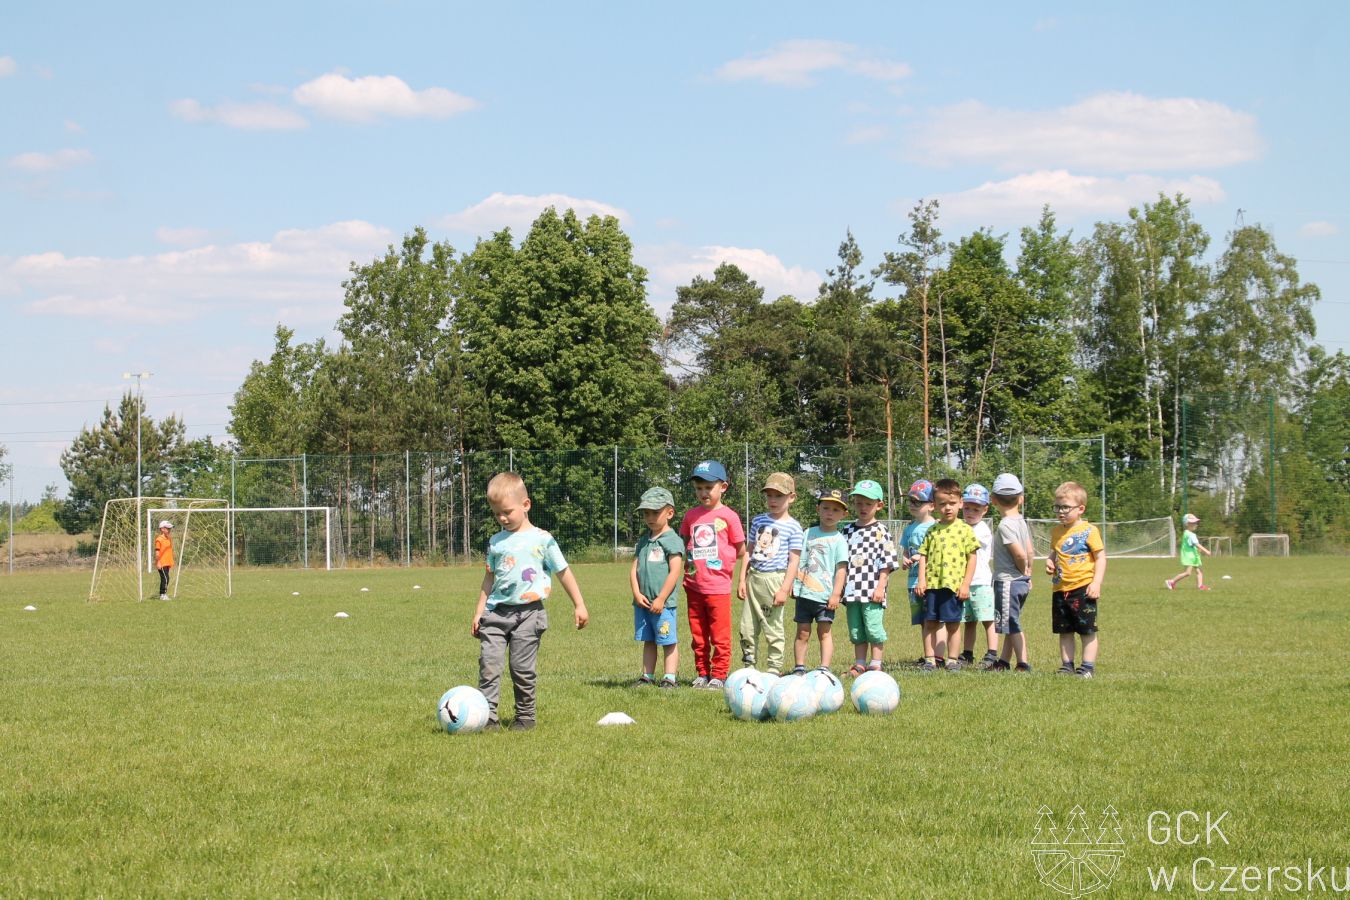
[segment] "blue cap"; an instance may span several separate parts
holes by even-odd
[[[966,487],[962,497],[962,502],[969,502],[987,506],[990,504],[990,496],[989,492],[983,485],[976,483],[972,483]]]
[[[715,460],[705,460],[698,463],[691,473],[690,478],[713,482],[729,482],[725,467],[719,462]]]
[[[919,479],[912,484],[909,488],[907,494],[910,499],[925,503],[933,501],[934,486],[932,482],[926,479]]]

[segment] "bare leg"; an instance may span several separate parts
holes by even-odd
[[[664,674],[671,677],[675,677],[678,673],[678,646],[674,644],[664,646]]]
[[[990,620],[981,624],[985,626],[986,639],[988,651],[997,654],[999,651],[999,637],[995,628],[994,620]]]
[[[925,621],[922,626],[922,651],[925,658],[936,656],[936,634],[938,623],[931,621]]]
[[[972,655],[975,647],[975,634],[976,626],[974,622],[965,622],[962,628],[962,651],[971,651]]]
[[[1098,653],[1098,642],[1097,633],[1082,636],[1083,654],[1083,663],[1094,664]]]
[[[649,675],[654,674],[657,655],[657,646],[654,641],[646,641],[643,645],[643,655],[642,674]]]
[[[1010,659],[1012,654],[1016,655],[1018,663],[1026,664],[1028,660],[1024,633],[1016,633],[1009,636],[1003,651],[1005,660]],[[1011,647],[1011,653],[1008,651]]]
[[[1061,660],[1063,664],[1072,666],[1076,647],[1074,634],[1070,633],[1059,635],[1059,639],[1061,654]]]
[[[821,665],[826,668],[830,668],[833,652],[833,641],[831,628],[832,623],[826,622],[818,623],[818,632],[820,645],[821,661]],[[805,626],[809,629],[809,625]]]

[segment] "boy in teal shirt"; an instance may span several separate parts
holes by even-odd
[[[502,672],[507,665],[508,649],[515,708],[512,730],[531,730],[536,724],[536,665],[538,646],[549,621],[543,606],[552,589],[552,575],[556,576],[574,604],[574,624],[579,629],[586,626],[589,615],[580,591],[570,568],[551,534],[530,524],[531,501],[521,478],[516,472],[502,472],[492,478],[487,489],[489,504],[503,530],[492,537],[488,543],[485,571],[471,625],[471,633],[480,640],[480,689],[489,702],[490,714],[487,730],[499,729],[497,713]]]
[[[818,497],[819,524],[808,529],[805,536],[805,554],[792,585],[795,609],[794,618],[797,628],[794,648],[795,666],[791,674],[804,674],[812,622],[816,623],[820,642],[821,668],[828,671],[832,660],[833,643],[831,631],[836,611],[842,599],[848,563],[848,541],[838,530],[838,524],[849,509],[841,489],[821,491]]]
[[[674,512],[674,500],[669,490],[657,487],[644,492],[638,505],[648,532],[637,540],[630,575],[630,586],[634,604],[635,640],[643,643],[642,673],[637,685],[653,685],[658,645],[664,652],[664,674],[660,682],[662,688],[677,687],[678,657],[677,617],[676,613],[678,584],[684,572],[685,543],[669,525]]]

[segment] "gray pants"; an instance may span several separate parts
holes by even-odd
[[[547,614],[540,602],[517,606],[499,606],[485,613],[479,622],[480,656],[480,689],[488,701],[491,711],[490,720],[496,722],[502,672],[507,664],[508,650],[510,672],[513,689],[516,721],[535,721],[535,693],[537,652],[542,634],[548,627]]]

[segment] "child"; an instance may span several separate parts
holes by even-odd
[[[472,634],[480,640],[480,689],[490,705],[489,730],[499,729],[497,714],[502,670],[507,662],[508,649],[515,713],[512,730],[528,730],[536,727],[536,659],[541,637],[549,624],[543,605],[552,588],[551,574],[555,574],[573,603],[575,628],[584,628],[588,621],[588,612],[572,572],[551,534],[530,524],[531,501],[521,478],[516,472],[503,472],[491,478],[486,493],[495,518],[503,529],[488,541],[485,571],[471,625]]]
[[[969,598],[979,544],[972,528],[958,517],[962,504],[962,488],[954,479],[942,479],[934,484],[934,501],[937,521],[930,527],[919,549],[919,575],[916,589],[925,595],[925,658],[921,670],[931,672],[944,665],[944,657],[955,644],[961,623],[964,601]],[[945,659],[945,668],[954,671],[960,668],[959,659]]]
[[[697,676],[691,685],[696,688],[721,689],[730,670],[731,644],[731,585],[736,564],[745,554],[745,535],[739,516],[720,502],[729,485],[725,468],[716,460],[704,460],[695,467],[691,476],[698,505],[685,513],[678,531],[686,546],[687,558],[684,580],[693,654]]]
[[[795,664],[792,674],[804,674],[812,622],[817,624],[821,657],[820,669],[828,671],[831,665],[833,646],[831,630],[837,608],[842,599],[848,564],[848,542],[836,529],[848,509],[842,490],[831,489],[819,493],[817,508],[819,524],[807,530],[805,537],[805,563],[800,567],[793,585],[796,631],[794,648]]]
[[[745,666],[754,667],[759,637],[763,633],[767,646],[766,661],[767,671],[780,676],[785,656],[784,607],[797,574],[803,547],[803,530],[799,522],[789,514],[789,506],[796,496],[794,480],[784,472],[770,474],[762,488],[767,512],[757,515],[752,521],[748,537],[749,563],[741,569],[737,592],[744,605],[740,626],[740,643]]]
[[[901,541],[901,567],[908,571],[908,590],[911,614],[911,624],[921,628],[921,645],[927,647],[931,632],[930,623],[925,623],[925,609],[923,595],[916,590],[919,576],[917,551],[933,521],[933,483],[922,478],[910,486],[907,497],[911,521],[903,530]],[[917,664],[922,666],[925,656],[922,652]]]
[[[962,499],[962,518],[972,529],[980,545],[976,555],[976,566],[970,588],[970,598],[964,601],[962,620],[964,624],[963,649],[959,659],[963,665],[974,665],[973,650],[976,640],[976,622],[984,627],[987,650],[979,665],[979,669],[988,669],[998,658],[999,641],[994,622],[993,574],[991,567],[993,535],[984,517],[990,503],[989,490],[980,484],[974,482],[965,489]]]
[[[849,556],[844,598],[851,640],[855,650],[855,662],[849,672],[856,677],[869,670],[881,671],[887,635],[883,626],[889,575],[900,564],[896,546],[884,524],[876,519],[877,512],[884,506],[884,493],[877,481],[860,480],[850,493],[857,519],[844,529]]]
[[[1062,665],[1056,673],[1092,679],[1098,653],[1097,608],[1106,567],[1104,546],[1099,530],[1082,518],[1085,511],[1086,490],[1076,482],[1065,482],[1056,489],[1054,509],[1059,523],[1051,532],[1051,550],[1045,567],[1053,581],[1052,618],[1053,632],[1059,635]],[[1082,643],[1082,666],[1074,670],[1075,634],[1080,635]]]
[[[988,668],[995,670],[1009,670],[1013,653],[1017,657],[1016,672],[1030,673],[1025,637],[1020,621],[1023,606],[1031,590],[1031,569],[1034,556],[1034,547],[1030,530],[1021,510],[1025,490],[1017,476],[1010,473],[1002,473],[994,480],[993,501],[1000,515],[992,556],[995,623],[996,633],[1005,636],[999,660]]]
[[[658,645],[664,649],[664,674],[660,682],[661,688],[675,688],[677,684],[678,661],[677,606],[677,588],[684,569],[684,543],[669,525],[674,513],[674,498],[666,488],[654,487],[643,494],[638,505],[648,532],[637,540],[630,575],[630,586],[634,604],[635,640],[643,643],[642,673],[638,685],[653,685]]]
[[[1210,555],[1210,551],[1199,543],[1196,531],[1200,519],[1188,512],[1183,518],[1184,527],[1180,552],[1180,560],[1185,569],[1182,573],[1165,582],[1168,590],[1173,590],[1180,581],[1194,572],[1197,580],[1197,588],[1201,591],[1211,590],[1204,583],[1201,554]]]
[[[175,562],[172,541],[170,534],[173,524],[167,520],[162,520],[159,524],[159,531],[154,540],[154,548],[155,564],[160,577],[160,590],[159,599],[166,602],[170,599],[167,593],[171,570]]]

